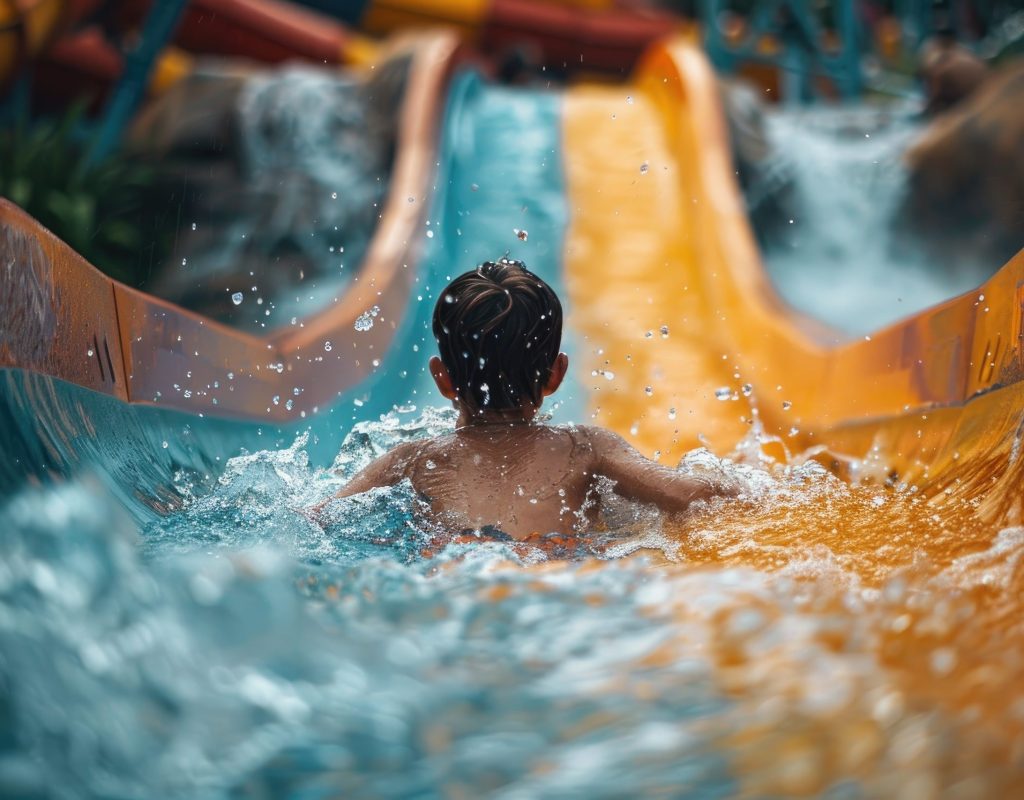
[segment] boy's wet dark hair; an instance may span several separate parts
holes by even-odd
[[[454,279],[440,295],[433,314],[433,332],[438,344],[439,354],[462,403],[471,411],[519,409],[528,403],[539,406],[554,363],[559,353],[563,319],[560,301],[552,289],[520,262],[502,258],[497,262],[488,262]]]

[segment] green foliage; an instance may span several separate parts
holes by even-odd
[[[156,220],[161,216],[154,170],[135,160],[117,155],[96,165],[87,165],[88,141],[76,134],[83,126],[83,106],[75,106],[59,119],[16,124],[0,132],[0,193],[24,209],[94,265],[112,277],[134,286],[144,286],[154,265],[159,264],[170,248],[173,231],[161,230]]]

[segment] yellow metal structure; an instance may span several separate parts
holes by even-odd
[[[482,25],[490,5],[490,0],[372,0],[363,17],[360,27],[368,33],[378,35],[388,33],[399,29],[427,25],[444,25],[454,27],[464,34],[474,36]]]
[[[66,0],[0,0],[0,81],[7,80],[19,66],[21,60],[36,54],[46,45],[65,12]]]

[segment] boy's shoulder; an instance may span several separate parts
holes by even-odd
[[[410,467],[418,461],[436,457],[449,451],[451,447],[453,438],[452,433],[442,433],[437,435],[401,442],[393,447],[385,454],[394,465],[404,467]]]
[[[608,429],[594,425],[576,425],[574,429],[582,440],[595,449],[601,449],[611,447],[617,447],[625,444],[625,440],[618,434]]]

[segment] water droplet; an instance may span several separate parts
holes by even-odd
[[[667,339],[669,335],[669,329],[667,325],[662,325],[660,328],[660,334],[663,339]]]
[[[720,401],[725,401],[730,399],[732,394],[732,390],[726,386],[716,388],[715,393],[715,397]]]
[[[182,265],[183,267],[187,266],[187,258],[183,258],[182,261]]]
[[[407,199],[409,203],[413,203],[415,202],[415,198],[413,196],[409,196]]]
[[[476,183],[472,183],[470,189],[471,187],[471,191],[475,192],[479,190],[479,185]]]
[[[169,443],[165,440],[163,441],[162,442],[162,447],[163,449],[167,449],[169,447]]]
[[[947,675],[955,668],[957,661],[955,653],[951,648],[942,647],[933,651],[930,660],[930,665],[933,672],[938,675],[943,676]]]
[[[670,407],[668,414],[668,418],[671,420],[675,420],[677,416],[677,412],[675,407]]]
[[[606,370],[601,373],[605,378],[605,379],[610,381],[614,380],[615,376],[614,372]]]
[[[793,437],[797,435],[799,433],[799,429],[795,427],[791,427],[789,430],[788,435],[789,437]]]
[[[272,397],[272,403],[277,406],[280,402],[280,395],[276,395]]]
[[[92,357],[94,356],[94,351],[91,347],[87,351],[87,356],[91,358]]]
[[[649,170],[649,165],[646,161],[641,164],[640,169],[640,173],[643,175],[647,174]]]
[[[236,292],[232,294],[231,299],[234,305],[239,306],[243,301],[243,292]]]
[[[354,329],[359,332],[364,332],[370,330],[374,325],[373,317],[376,316],[369,311],[366,311],[357,318],[354,324]]]
[[[446,294],[445,297],[445,303],[447,304],[451,304],[455,302],[455,300],[454,296],[450,294]]]
[[[436,469],[436,463],[432,460],[428,459],[425,463],[426,469],[431,470]]]
[[[653,395],[653,387],[648,385],[649,386],[646,386],[644,390],[646,395],[649,397]]]
[[[792,406],[792,402],[787,400],[788,401],[783,401],[782,405],[782,409],[785,411],[789,410]]]
[[[293,410],[294,403],[292,399],[288,399],[285,404],[285,408],[289,411]]]
[[[514,232],[518,239],[524,242],[528,240],[528,231],[525,229],[514,228]]]
[[[649,339],[653,338],[653,331],[649,330],[645,333],[645,339]]]
[[[753,390],[753,386],[748,383],[744,383],[741,388],[743,396],[748,397],[752,394]]]
[[[336,200],[338,196],[338,193],[336,192],[332,192],[331,194],[331,198],[332,200]]]
[[[626,103],[632,105],[634,101],[632,96],[627,94],[626,99]]]
[[[324,345],[324,350],[328,352],[332,351],[332,345],[330,341],[326,341]]]
[[[434,237],[434,233],[432,230],[428,230],[426,233],[427,238],[432,238]]]
[[[192,222],[191,224],[191,228],[194,232],[197,228],[197,224],[196,222]]]

